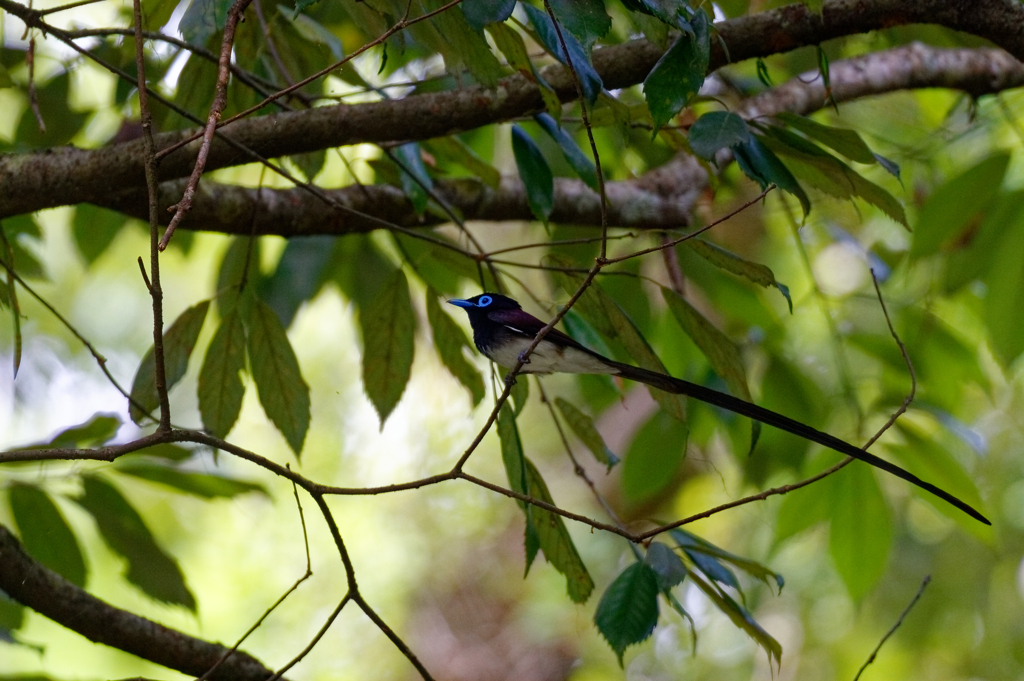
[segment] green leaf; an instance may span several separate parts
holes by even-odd
[[[1013,241],[1018,236],[1008,237],[1006,235],[1021,228],[1024,205],[1024,190],[997,194],[976,232],[972,233],[968,242],[955,252],[950,254],[944,272],[943,288],[946,293],[952,293],[974,280],[1004,273],[1004,268],[992,267],[997,256],[1002,256],[1002,250],[1017,242]],[[986,302],[993,302],[992,296],[986,296]]]
[[[768,129],[768,136],[762,139],[768,147],[787,158],[788,168],[801,180],[821,191],[842,199],[860,198],[879,208],[890,217],[904,226],[908,226],[905,211],[899,201],[883,188],[869,181],[847,165],[818,147],[789,131],[773,127]]]
[[[195,451],[181,446],[167,443],[163,443],[144,448],[131,454],[149,456],[170,461],[179,462],[192,457]]]
[[[591,417],[585,414],[563,398],[555,399],[555,404],[570,427],[576,435],[592,453],[596,459],[610,470],[619,460],[609,449],[595,426]]]
[[[739,350],[726,335],[719,330],[697,310],[675,291],[662,286],[662,295],[673,315],[686,334],[691,338],[708,360],[714,372],[725,381],[732,393],[748,402],[752,401],[741,356]],[[760,423],[752,420],[751,452],[756,444],[760,431]]]
[[[474,406],[478,405],[486,394],[483,378],[473,365],[468,362],[463,354],[463,348],[469,348],[472,352],[473,348],[463,329],[448,315],[443,311],[438,301],[439,294],[429,287],[426,292],[426,307],[428,319],[432,330],[433,343],[442,362],[456,378],[471,394]]]
[[[275,311],[285,328],[289,327],[302,304],[311,299],[319,292],[328,278],[334,253],[334,245],[337,238],[332,236],[290,237],[271,277],[261,278],[257,286],[259,297]]]
[[[426,145],[434,156],[446,159],[462,166],[474,174],[485,184],[495,190],[500,186],[501,176],[500,172],[484,160],[470,147],[456,137],[451,136],[431,139]]]
[[[596,166],[590,158],[585,155],[571,135],[562,128],[556,120],[546,113],[537,114],[534,118],[559,146],[565,159],[581,179],[594,191],[601,191]]]
[[[245,329],[237,309],[232,309],[222,320],[207,350],[198,380],[198,403],[205,429],[218,437],[224,438],[229,434],[239,415],[245,390],[240,374],[245,368]]]
[[[503,463],[511,489],[522,494],[528,494],[529,484],[527,480],[525,458],[515,419],[515,413],[507,401],[499,412],[496,423]],[[540,547],[539,538],[532,520],[533,507],[522,501],[517,501],[526,515],[525,544],[526,553],[524,574],[528,574],[531,566]]]
[[[1021,311],[1024,307],[1024,249],[1020,248],[1024,234],[1024,212],[1018,212],[998,241],[999,245],[993,254],[984,281],[988,288],[984,303],[984,318],[987,324],[993,348],[1000,359],[1008,366],[1024,351],[1024,332],[1021,327]]]
[[[910,251],[912,258],[933,254],[943,250],[956,250],[969,241],[970,236],[981,221],[998,193],[1008,166],[1010,155],[1004,152],[994,154],[933,190],[930,196],[919,212],[914,228],[914,237]]]
[[[853,599],[860,600],[874,587],[884,574],[893,537],[892,527],[887,506],[871,467],[856,462],[828,479],[833,484],[820,486],[818,493],[829,498],[832,511],[830,551],[839,574]]]
[[[594,589],[594,584],[569,534],[562,517],[547,510],[531,505],[528,515],[528,520],[536,533],[538,544],[548,562],[566,578],[567,592],[571,600],[576,603],[585,603]],[[525,472],[530,496],[554,505],[555,503],[539,472],[529,459],[524,458]]]
[[[185,374],[190,356],[195,347],[211,301],[207,300],[185,310],[163,335],[163,343],[166,389],[170,390]],[[143,358],[135,376],[130,394],[133,401],[129,406],[129,412],[132,420],[139,424],[160,406],[156,385],[156,369],[154,349],[152,345]]]
[[[699,156],[708,160],[713,160],[717,152],[723,149],[731,147],[746,140],[750,134],[747,124],[741,117],[734,113],[728,112],[709,112],[697,119],[689,130],[688,137],[691,149]]]
[[[735,625],[743,630],[766,651],[770,665],[773,659],[781,666],[782,646],[761,627],[747,610],[738,604],[730,597],[696,574],[691,573],[691,578],[693,582]]]
[[[8,499],[13,517],[17,525],[20,538],[27,552],[44,565],[61,575],[73,584],[84,588],[87,575],[87,569],[77,539],[54,501],[43,491],[35,486],[13,483],[8,490]]]
[[[102,445],[113,439],[122,424],[120,417],[115,414],[98,413],[82,424],[66,429],[55,436],[46,444],[40,446],[58,448],[87,448]]]
[[[433,186],[433,181],[426,169],[418,143],[412,142],[397,147],[394,152],[400,169],[400,177],[403,190],[410,200],[417,214],[422,216],[429,200],[428,192]]]
[[[648,548],[644,561],[656,574],[659,590],[664,592],[681,583],[685,578],[688,572],[680,557],[665,544],[660,542],[652,542]]]
[[[611,27],[611,19],[605,11],[603,0],[549,0],[551,9],[558,23],[579,41],[585,52],[589,54],[595,42],[600,38],[605,36]]]
[[[279,319],[272,309],[261,301],[256,300],[251,317],[243,322],[246,326],[251,375],[256,385],[260,402],[267,416],[283,435],[297,457],[301,452],[310,421],[310,402],[309,389],[302,377],[297,358]]]
[[[516,4],[516,0],[463,0],[461,7],[467,21],[475,30],[479,31],[483,29],[485,25],[504,21],[509,18]]]
[[[258,492],[269,498],[269,492],[261,484],[217,475],[181,470],[161,463],[123,459],[116,462],[114,468],[121,473],[164,485],[201,498],[231,498],[250,492]]]
[[[24,107],[14,137],[20,147],[27,149],[38,149],[68,145],[90,119],[90,113],[79,111],[72,107],[75,98],[71,96],[71,69],[59,69],[58,74],[43,84],[38,69],[36,73],[36,99],[39,111],[45,123],[45,131],[40,129],[38,122],[30,107]],[[10,119],[10,112],[6,118]]]
[[[567,47],[572,66],[578,75],[585,98],[589,104],[593,105],[603,88],[602,80],[593,67],[588,53],[570,32],[562,31],[561,36]],[[524,3],[520,5],[526,13],[536,33],[536,38],[546,51],[564,64],[569,64],[553,23],[546,12],[529,4]]]
[[[659,410],[643,425],[633,440],[622,464],[621,483],[623,496],[631,503],[639,504],[652,499],[664,491],[675,481],[686,454],[688,428],[686,423],[670,417],[665,411]]]
[[[514,413],[517,417],[526,406],[529,396],[529,382],[527,379],[527,375],[521,374],[518,377],[510,393],[510,398],[514,406]]]
[[[853,161],[865,164],[875,164],[877,160],[871,150],[855,130],[840,128],[824,125],[806,117],[786,112],[782,112],[776,116],[790,127],[823,144]]]
[[[810,204],[809,199],[792,174],[773,152],[764,145],[757,136],[751,135],[748,139],[733,147],[735,157],[740,167],[746,175],[757,182],[764,190],[768,185],[773,183],[783,190],[797,198],[801,205],[805,217],[810,211]]]
[[[17,85],[11,76],[9,70],[0,63],[0,89],[12,88]]]
[[[194,597],[187,587],[177,562],[160,547],[139,514],[115,487],[95,476],[82,476],[83,494],[75,500],[94,518],[101,535],[111,550],[125,559],[129,565],[125,577],[149,596],[162,602],[183,606],[193,611],[197,610]]]
[[[432,16],[430,24],[422,24],[412,27],[412,33],[416,40],[441,54],[450,73],[457,73],[460,65],[465,67],[473,77],[483,86],[487,88],[494,87],[505,72],[481,32],[471,26],[463,12],[453,11],[446,11]],[[425,11],[438,10],[444,5],[443,0],[421,0],[420,5]]]
[[[407,280],[403,272],[396,269],[390,278],[384,284],[370,305],[360,316],[363,339],[363,377],[364,387],[380,418],[382,428],[388,417],[400,400],[410,376],[414,353],[414,341],[417,318],[412,308]]]
[[[781,591],[784,585],[784,577],[765,566],[753,560],[732,554],[697,536],[680,528],[670,530],[670,534],[680,547],[692,558],[692,554],[703,554],[731,564],[770,586],[774,584]]]
[[[977,486],[972,478],[959,462],[948,450],[908,421],[897,421],[896,426],[902,436],[904,444],[890,445],[886,448],[895,454],[906,467],[923,478],[963,500],[976,508],[983,509],[985,505]],[[974,530],[975,522],[965,520],[961,512],[930,494],[924,493],[915,487],[913,491],[921,498],[926,500],[941,513]]]
[[[829,519],[831,512],[831,500],[818,485],[825,483],[821,483],[807,488],[797,490],[785,495],[780,505],[775,527],[774,539],[775,545],[779,545],[786,540],[807,530],[816,525]]]
[[[576,302],[569,312],[577,314],[599,333],[609,337],[614,336],[616,332],[605,309],[604,304],[596,286],[590,286]],[[583,280],[583,275],[575,273],[555,270],[550,270],[549,273],[553,281],[569,295],[575,294]],[[580,266],[573,259],[557,254],[549,254],[543,257],[543,262],[547,267],[566,269],[578,268]]]
[[[512,125],[512,147],[519,175],[525,186],[531,211],[537,219],[546,224],[554,206],[554,189],[552,173],[538,146],[520,126]]]
[[[692,23],[694,36],[681,35],[655,65],[644,81],[643,91],[654,122],[655,132],[681,111],[697,94],[704,81],[710,63],[710,47],[707,15],[699,11],[694,14]]]
[[[562,104],[557,94],[542,76],[530,58],[522,34],[505,24],[496,23],[488,25],[487,30],[494,40],[495,44],[513,68],[537,84],[541,96],[546,110],[549,114],[557,119],[561,118]]]
[[[623,666],[623,654],[628,646],[644,641],[652,634],[657,623],[659,611],[657,600],[659,588],[656,572],[643,562],[636,562],[626,568],[609,586],[603,595],[596,611],[594,620],[599,631],[616,653],[620,666]]]
[[[616,303],[595,284],[592,289],[599,295],[608,318],[617,336],[622,342],[630,356],[643,368],[665,374],[669,373],[665,367],[632,321]],[[679,395],[667,393],[648,386],[651,395],[667,413],[680,422],[685,422],[686,418],[685,398]]]
[[[179,22],[178,29],[186,41],[199,46],[205,46],[209,38],[214,34],[222,30],[226,24],[228,11],[232,4],[232,0],[192,0]]]
[[[289,161],[298,169],[301,174],[308,182],[312,182],[315,178],[323,169],[326,163],[326,150],[319,150],[311,152],[295,154],[288,157]]]
[[[76,206],[72,223],[72,232],[76,244],[87,265],[92,265],[107,249],[128,221],[124,214],[98,207],[88,203],[81,203]]]

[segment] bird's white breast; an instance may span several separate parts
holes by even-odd
[[[589,374],[615,374],[617,370],[609,366],[596,357],[575,348],[556,345],[545,340],[538,345],[528,359],[528,363],[523,366],[522,373],[566,373]],[[525,338],[515,338],[503,344],[500,349],[491,348],[487,355],[502,367],[512,367],[516,365],[521,354],[527,349],[531,341]]]

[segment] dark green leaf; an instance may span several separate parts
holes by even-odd
[[[179,23],[178,29],[186,41],[201,47],[205,45],[210,37],[223,29],[227,21],[228,10],[231,6],[233,0],[192,0]]]
[[[688,572],[680,557],[665,544],[660,542],[652,542],[648,548],[644,561],[656,574],[659,590],[664,592],[681,583],[685,578]]]
[[[183,461],[193,456],[195,450],[190,450],[178,445],[165,443],[151,446],[133,453],[133,455],[144,455],[177,462]]]
[[[460,5],[468,23],[476,30],[481,31],[485,25],[498,22],[502,22],[509,18],[516,4],[516,0],[464,0]]]
[[[334,265],[332,274],[344,295],[353,302],[361,314],[372,314],[372,305],[374,300],[389,281],[395,276],[396,266],[382,254],[380,250],[366,234],[357,234],[338,239],[333,259]],[[437,253],[443,253],[444,249],[437,248]],[[402,241],[403,247],[409,242]]]
[[[234,305],[238,304],[243,287],[256,286],[260,277],[259,266],[261,255],[260,240],[241,236],[232,238],[224,255],[218,272],[217,287],[217,303],[221,316],[226,315]]]
[[[877,162],[874,154],[856,131],[824,125],[809,118],[786,112],[777,115],[778,118],[794,129],[823,144],[853,161],[865,164],[873,164]]]
[[[359,316],[363,335],[363,377],[364,387],[380,418],[382,427],[401,397],[410,377],[414,353],[414,341],[417,319],[412,307],[406,278],[402,270],[396,270],[380,290],[368,308]]]
[[[117,212],[97,207],[87,203],[81,203],[76,206],[72,226],[72,232],[79,251],[88,265],[92,265],[107,249],[121,230],[128,223],[125,215]]]
[[[620,460],[609,450],[602,437],[594,425],[592,418],[582,412],[569,402],[560,397],[554,400],[563,417],[576,435],[592,453],[596,459],[610,469]]]
[[[563,30],[561,36],[567,47],[572,66],[579,77],[586,101],[592,106],[603,88],[603,83],[593,66],[587,53],[573,35]],[[529,4],[521,4],[535,30],[537,39],[547,52],[564,64],[568,63],[566,56],[553,23],[547,13]]]
[[[594,584],[568,532],[562,517],[547,510],[531,505],[528,514],[528,521],[536,532],[537,542],[547,561],[566,578],[567,592],[571,600],[576,603],[585,603],[594,589]],[[525,471],[530,496],[554,505],[554,501],[539,472],[530,460],[524,457]]]
[[[596,166],[590,158],[585,155],[571,135],[562,128],[556,120],[546,113],[537,114],[534,118],[559,146],[566,160],[581,179],[595,191],[600,191],[600,186]]]
[[[422,281],[434,289],[451,297],[457,297],[466,279],[479,285],[481,272],[486,278],[489,273],[486,269],[479,267],[480,263],[457,251],[445,247],[437,243],[409,237],[396,232],[392,234],[400,251]],[[436,233],[431,238],[444,243],[456,244]],[[394,266],[387,262],[386,272],[393,272]],[[344,268],[353,269],[350,262]],[[484,290],[490,289],[485,283]]]
[[[207,300],[185,310],[163,335],[163,343],[166,387],[169,391],[185,374],[190,356],[195,346],[211,301]],[[156,370],[154,349],[151,347],[144,356],[134,379],[131,391],[132,402],[129,407],[130,416],[136,423],[140,423],[159,406],[156,384]]]
[[[766,147],[757,137],[752,135],[747,140],[733,147],[735,157],[740,167],[746,175],[757,182],[763,190],[770,184],[774,184],[783,190],[797,198],[801,205],[805,217],[811,209],[809,199],[792,174],[771,150]]]
[[[697,119],[691,127],[688,134],[690,146],[694,153],[708,160],[713,160],[716,153],[722,149],[729,148],[746,140],[750,134],[746,123],[739,115],[729,112],[709,112]]]
[[[245,369],[245,330],[237,309],[232,309],[222,320],[208,348],[198,379],[198,401],[204,428],[216,436],[223,438],[229,434],[239,415],[245,390],[239,374]]]
[[[611,26],[611,19],[605,11],[603,0],[549,0],[551,10],[559,24],[579,41],[585,52],[589,54],[595,42],[600,38],[606,35]]]
[[[8,488],[8,498],[21,540],[27,552],[43,564],[79,587],[85,587],[87,569],[77,539],[56,504],[45,492],[34,486],[15,483]]]
[[[317,294],[327,279],[334,251],[336,237],[330,236],[290,237],[272,276],[260,280],[258,287],[260,298],[272,308],[286,328],[290,326],[300,306]]]
[[[193,611],[197,608],[195,599],[187,587],[177,562],[159,546],[140,515],[114,486],[94,476],[83,476],[83,494],[75,500],[96,520],[99,532],[110,549],[125,559],[128,564],[126,578],[153,598],[171,604],[181,605]]]
[[[326,150],[320,150],[316,151],[291,155],[288,158],[301,173],[307,181],[312,182],[324,167],[326,162]]]
[[[26,608],[20,604],[12,600],[2,591],[0,591],[0,640],[7,641],[14,641],[9,633],[21,628],[25,622]]]
[[[818,493],[828,495],[832,509],[830,551],[839,574],[854,600],[860,600],[874,587],[884,574],[893,537],[892,527],[887,507],[871,467],[856,462],[832,477],[834,481],[832,489],[822,488]]]
[[[512,125],[512,147],[520,177],[526,188],[528,202],[532,212],[536,218],[546,224],[554,205],[554,189],[552,173],[538,146],[520,126]]]
[[[118,472],[160,484],[203,498],[230,498],[250,492],[259,492],[266,496],[270,496],[265,487],[257,483],[204,473],[185,471],[160,463],[135,460],[122,460],[115,463],[115,468]]]
[[[418,215],[422,215],[429,200],[428,192],[433,186],[433,181],[426,169],[418,143],[410,142],[396,148],[394,152],[400,169],[400,177],[403,190],[410,200]]]
[[[763,629],[754,619],[750,613],[726,594],[722,592],[696,574],[691,573],[691,579],[698,587],[722,612],[728,616],[735,625],[742,629],[766,651],[770,664],[774,658],[776,664],[781,665],[782,646]]]
[[[483,379],[478,371],[468,362],[463,354],[463,348],[468,348],[473,352],[473,347],[462,328],[448,315],[442,309],[438,301],[439,294],[428,287],[426,294],[426,305],[428,320],[431,326],[434,345],[442,362],[456,378],[471,394],[474,406],[480,403],[486,393]]]
[[[420,24],[411,30],[417,40],[442,55],[450,72],[457,72],[460,65],[465,67],[478,82],[485,87],[494,87],[501,76],[505,74],[500,63],[493,53],[482,33],[471,26],[463,12],[453,11],[446,11],[432,16],[430,24]],[[424,10],[438,10],[444,5],[443,0],[421,0],[420,4]]]
[[[688,428],[686,423],[670,417],[665,411],[658,410],[647,422],[635,436],[623,461],[621,482],[623,495],[632,503],[638,504],[651,499],[667,489],[676,479],[686,454]]]
[[[710,56],[709,30],[707,16],[699,10],[694,15],[692,23],[694,36],[681,35],[655,65],[644,81],[644,95],[649,107],[656,132],[682,110],[697,94],[704,81],[709,66]]]
[[[496,423],[503,463],[509,482],[509,488],[522,494],[528,494],[529,485],[527,480],[525,459],[513,409],[506,402],[499,412]],[[525,545],[526,551],[525,574],[529,573],[530,568],[540,547],[539,539],[532,519],[533,507],[520,500],[520,506],[526,515]]]
[[[595,625],[615,652],[622,667],[623,654],[628,646],[644,641],[653,633],[659,615],[657,599],[659,589],[656,572],[643,562],[636,562],[625,569],[609,586],[603,595],[595,613]]]
[[[267,416],[284,436],[296,456],[300,455],[310,420],[310,404],[309,389],[302,377],[298,361],[279,319],[272,309],[261,301],[256,300],[250,319],[243,321],[246,325],[251,375],[256,385],[260,402]]]
[[[920,211],[914,227],[914,236],[910,251],[911,256],[916,257],[933,254],[943,250],[956,250],[965,244],[991,205],[1000,188],[1007,169],[1010,157],[1007,153],[1000,152],[992,155],[934,190]]]
[[[25,107],[14,133],[14,139],[22,146],[35,149],[68,145],[88,121],[89,114],[72,109],[73,98],[70,87],[72,70],[68,69],[60,69],[57,75],[41,85],[37,70],[36,97],[37,105],[46,127],[44,131],[40,129],[38,122],[30,107]]]
[[[694,13],[686,3],[681,0],[624,0],[623,4],[633,11],[656,17],[665,24],[682,32],[690,37],[694,36],[695,31],[690,19]]]

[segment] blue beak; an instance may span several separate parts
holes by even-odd
[[[448,303],[459,307],[466,308],[471,308],[476,307],[475,304],[467,300],[461,299],[452,299],[447,301]]]

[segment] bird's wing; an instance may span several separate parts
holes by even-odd
[[[532,340],[546,325],[546,323],[522,310],[495,310],[488,313],[488,317],[491,321],[500,324],[508,329]],[[555,343],[577,349],[607,362],[608,360],[578,342],[566,334],[553,327],[545,336],[545,340],[549,340]]]

